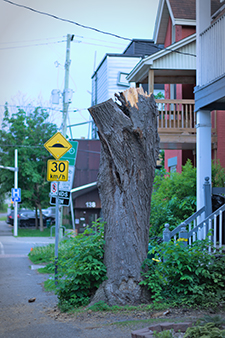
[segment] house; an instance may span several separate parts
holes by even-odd
[[[81,139],[73,141],[78,141],[78,149],[75,167],[75,173],[74,178],[73,187],[71,191],[73,203],[73,207],[76,231],[81,234],[85,229],[86,225],[90,225],[100,217],[101,207],[101,203],[98,192],[97,185],[97,178],[99,166],[100,156],[100,149],[101,145],[99,140],[94,140]]]
[[[225,50],[225,5],[224,0],[217,1],[213,0],[196,0],[196,29],[197,69],[197,78],[195,90],[195,108],[197,112],[197,142],[196,146],[197,160],[197,204],[198,210],[203,204],[202,192],[203,179],[207,176],[211,179],[211,144],[209,140],[211,132],[212,111],[220,110],[217,114],[217,131],[218,135],[217,144],[217,155],[220,160],[222,165],[225,166],[224,150],[225,142],[224,138],[225,128],[225,118],[223,110],[225,110],[225,64],[224,60]]]
[[[165,83],[165,100],[157,100],[164,105],[161,113],[159,108],[159,133],[162,140],[161,148],[165,149],[165,166],[168,171],[176,170],[180,172],[183,165],[189,157],[197,167],[197,191],[198,209],[204,204],[203,193],[203,183],[206,176],[211,177],[211,159],[220,159],[221,163],[225,168],[225,157],[222,151],[224,141],[225,123],[223,112],[216,110],[224,109],[223,100],[224,84],[218,83],[216,78],[221,75],[224,81],[224,64],[222,57],[224,50],[224,10],[224,6],[220,0],[188,0],[160,0],[155,24],[154,37],[154,42],[158,44],[164,44],[165,49],[145,58],[135,66],[127,77],[128,81],[135,82],[137,86],[146,82],[150,93],[155,83]],[[205,28],[205,37],[208,30],[212,30],[210,37],[202,48],[202,34]],[[215,92],[214,100],[217,95],[217,104],[213,106],[213,95],[211,89]],[[209,87],[209,83],[215,79],[217,87]],[[203,84],[208,81],[205,89]],[[183,105],[187,99],[188,105]],[[199,114],[200,109],[205,111]],[[218,90],[221,95],[218,97]],[[214,40],[214,36],[219,37]],[[192,103],[196,105],[194,109]],[[217,30],[219,25],[219,34]]]
[[[111,98],[114,99],[114,94],[125,90],[133,85],[132,83],[127,81],[126,77],[134,66],[147,55],[151,55],[164,46],[160,45],[155,45],[153,40],[149,40],[133,39],[127,47],[122,54],[106,54],[92,76],[92,106],[98,104],[107,100]],[[92,139],[98,138],[97,132],[94,122],[92,125]],[[161,86],[155,85],[155,93],[162,92],[164,91],[164,85],[159,85]],[[147,86],[145,89],[147,90]]]

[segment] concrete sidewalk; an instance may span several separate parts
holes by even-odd
[[[35,271],[30,269],[31,263],[27,257],[9,258],[1,258],[0,263],[0,338],[17,338],[62,337],[66,338],[73,337],[82,337],[81,330],[71,323],[61,323],[56,321],[45,313],[49,309],[53,309],[57,303],[57,298],[54,294],[43,291],[43,281],[47,278]],[[36,298],[35,302],[29,303],[28,301],[32,298]]]

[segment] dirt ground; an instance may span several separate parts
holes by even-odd
[[[75,314],[61,313],[57,307],[47,311],[48,316],[59,322],[65,322],[74,323],[76,327],[82,329],[85,333],[84,337],[103,338],[111,337],[126,338],[131,337],[131,332],[135,330],[147,327],[152,323],[165,322],[196,322],[197,318],[202,318],[206,315],[214,316],[219,315],[225,319],[225,310],[204,310],[176,309],[168,309],[164,311],[128,311],[130,312],[121,311],[116,313],[108,312],[94,312],[88,309],[86,312]]]

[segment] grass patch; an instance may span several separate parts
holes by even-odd
[[[87,309],[94,311],[93,312],[103,311],[114,312],[124,312],[143,311],[154,311],[152,310],[159,311],[163,311],[171,307],[171,304],[169,304],[166,302],[161,302],[157,303],[155,302],[147,305],[145,304],[140,305],[136,306],[127,305],[123,306],[119,306],[115,305],[116,306],[110,306],[103,302],[104,301],[100,301],[91,306]]]
[[[48,244],[50,245],[38,247],[40,246],[38,246],[33,248],[33,249],[28,255],[28,256],[32,262],[36,264],[43,263],[49,263],[53,261],[54,261],[54,257],[55,245],[53,244]]]
[[[19,228],[18,231],[18,237],[50,237],[50,228],[44,228],[44,230],[43,232],[38,229],[39,230],[32,228],[28,228],[22,229],[24,228]],[[53,237],[55,235],[55,231],[53,229],[52,233]]]
[[[1,216],[0,219],[0,221],[7,221],[7,216]]]

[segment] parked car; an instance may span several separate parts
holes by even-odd
[[[18,226],[21,227],[34,227],[35,225],[36,214],[34,210],[24,209],[18,211]],[[44,226],[51,225],[55,222],[55,218],[52,210],[50,213],[49,211],[49,215],[42,211],[43,223]],[[13,225],[14,225],[14,210],[12,210],[10,214],[7,217],[7,223]],[[40,223],[40,219],[39,214],[38,212],[38,223]]]
[[[14,223],[14,210],[12,210],[7,216],[7,222],[6,220],[7,224],[13,225]],[[19,218],[19,212],[18,214],[18,220]]]
[[[50,207],[46,209],[42,209],[42,216],[43,214],[46,218],[46,222],[50,221],[49,222],[49,225],[55,224],[55,217],[56,213],[55,211],[55,207]]]

